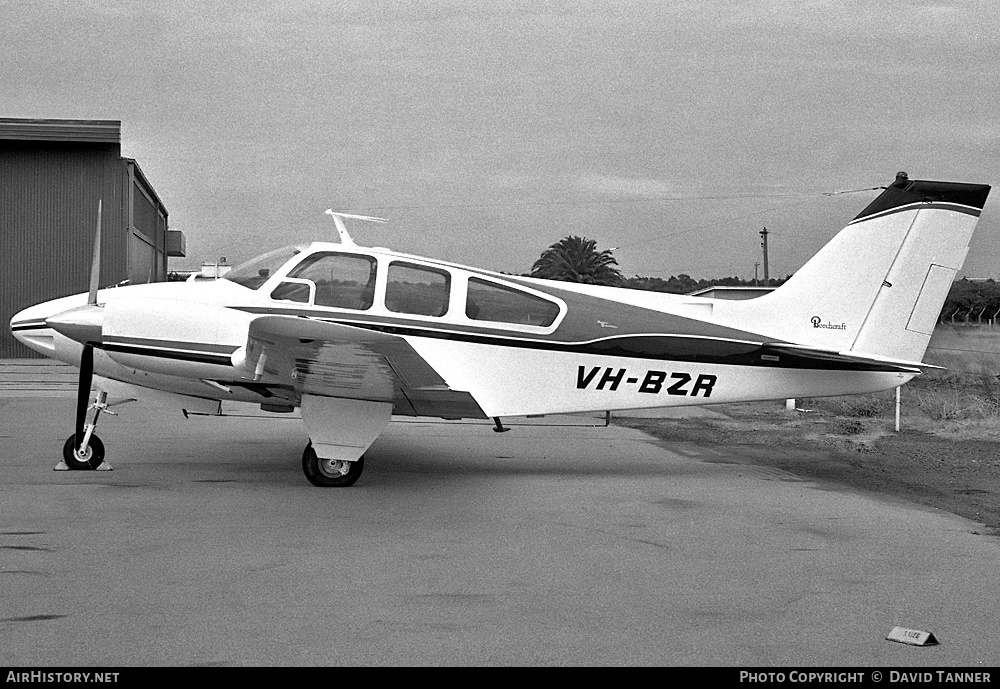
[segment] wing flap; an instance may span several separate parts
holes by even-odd
[[[376,401],[395,401],[396,413],[454,417],[484,417],[483,411],[468,392],[451,389],[443,377],[400,336],[359,327],[304,317],[265,315],[254,318],[249,325],[248,342],[243,349],[241,369],[248,375],[258,376],[268,381],[291,383],[300,393]]]

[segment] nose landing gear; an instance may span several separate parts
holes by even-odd
[[[113,468],[104,461],[105,451],[103,443],[94,432],[101,412],[106,412],[115,416],[116,413],[108,409],[107,392],[99,391],[95,403],[89,407],[87,411],[94,411],[90,423],[83,424],[82,433],[75,433],[68,438],[64,444],[63,451],[63,461],[56,466],[54,470],[94,470],[109,471]]]
[[[105,450],[102,442],[98,436],[92,434],[86,448],[77,448],[75,442],[76,438],[75,434],[66,439],[63,449],[63,464],[57,465],[56,470],[109,470],[113,468],[104,462]]]

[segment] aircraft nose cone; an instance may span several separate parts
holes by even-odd
[[[45,319],[45,324],[56,331],[69,338],[82,344],[95,343],[102,343],[102,329],[104,317],[104,307],[95,305],[86,305],[58,313]]]

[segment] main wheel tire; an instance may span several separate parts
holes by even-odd
[[[91,435],[86,454],[80,455],[77,451],[75,434],[66,439],[63,449],[63,460],[70,469],[77,470],[94,470],[104,462],[105,454],[105,449],[101,440],[95,433]]]
[[[319,459],[310,441],[304,450],[302,460],[303,470],[306,477],[313,485],[320,487],[349,487],[357,481],[363,471],[364,463],[364,455],[354,462],[347,462],[336,460]]]

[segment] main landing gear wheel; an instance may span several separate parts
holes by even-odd
[[[314,485],[320,487],[348,487],[354,484],[362,473],[364,464],[364,456],[360,457],[357,461],[351,462],[323,459],[319,458],[310,442],[304,450],[302,460],[303,470],[307,479]]]
[[[67,439],[63,448],[63,458],[66,465],[73,470],[94,470],[103,463],[105,456],[105,449],[101,440],[97,435],[92,434],[90,438],[86,452],[82,454],[78,452],[76,445],[76,435],[74,434]]]

